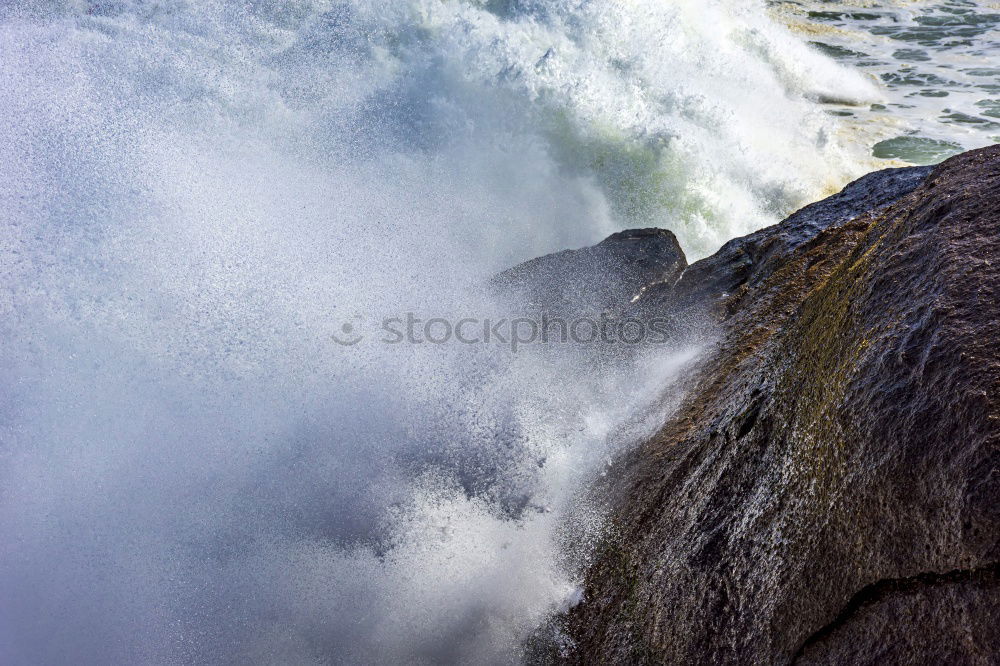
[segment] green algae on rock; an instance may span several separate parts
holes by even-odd
[[[677,335],[699,335],[699,327],[710,326],[716,347],[703,361],[679,410],[653,438],[618,461],[597,492],[605,493],[614,526],[586,571],[584,600],[560,619],[570,647],[546,656],[569,663],[990,663],[1000,652],[1000,272],[1000,146],[955,156],[935,169],[915,168],[874,173],[773,227],[728,243],[716,255],[690,265],[679,279],[648,284],[632,307],[634,315],[669,314],[694,323]]]

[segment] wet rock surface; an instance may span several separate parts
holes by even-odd
[[[598,548],[585,579],[585,599],[561,620],[570,639],[558,660],[583,663],[997,663],[1000,659],[1000,165],[1000,146],[959,155],[936,168],[893,170],[872,174],[777,225],[729,243],[715,255],[685,268],[682,255],[668,269],[645,273],[646,284],[600,291],[599,301],[641,290],[640,299],[617,306],[633,315],[673,315],[690,323],[684,335],[703,334],[715,343],[694,375],[682,406],[658,434],[620,461],[604,487],[615,528]],[[650,252],[667,266],[668,252]]]
[[[551,254],[525,262],[498,275],[491,284],[495,290],[511,295],[523,309],[531,311],[545,311],[550,315],[595,314],[608,311],[620,312],[644,286],[658,282],[674,283],[688,264],[674,234],[666,229],[629,229],[615,234],[594,246]]]
[[[820,232],[844,223],[861,215],[878,211],[916,188],[931,172],[930,166],[884,170],[869,174],[848,185],[840,193],[805,207],[779,224],[728,242],[713,255],[695,263],[682,273],[676,282],[659,281],[648,285],[643,289],[642,300],[630,309],[636,314],[678,314],[688,308],[699,309],[716,304],[738,290],[751,288],[759,284],[781,266],[790,254],[804,245],[814,242]]]

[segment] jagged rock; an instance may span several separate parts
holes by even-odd
[[[752,664],[826,663],[996,663],[1000,657],[1000,484],[1000,146],[955,156],[929,173],[918,169],[877,173],[776,226],[728,244],[716,255],[690,266],[681,278],[647,287],[633,309],[650,314],[695,309],[710,324],[715,345],[689,382],[691,388],[678,411],[658,434],[620,461],[606,488],[614,530],[598,549],[586,576],[584,600],[563,621],[574,646],[562,659],[582,663]]]
[[[933,167],[914,167],[885,170],[869,174],[848,185],[842,192],[805,207],[782,222],[749,235],[731,240],[711,256],[695,263],[682,272],[678,280],[654,282],[643,288],[640,300],[630,308],[632,314],[638,316],[668,315],[698,327],[705,325],[703,310],[715,308],[735,292],[755,286],[772,274],[793,251],[815,240],[820,232],[844,223],[865,213],[875,213],[914,189],[929,175]]]
[[[673,232],[654,228],[628,230],[614,234],[595,246],[551,254],[525,262],[498,275],[493,281],[493,289],[510,296],[522,309],[559,315],[594,314],[610,311],[621,311],[642,288],[652,283],[663,281],[673,283],[688,264]]]

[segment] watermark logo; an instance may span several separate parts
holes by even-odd
[[[375,336],[367,336],[359,330],[359,326],[350,322],[343,322],[331,337],[337,345],[352,347],[366,340],[388,345],[413,344],[443,345],[448,344],[481,345],[503,345],[515,352],[524,347],[537,344],[623,344],[627,345],[660,344],[668,341],[672,322],[665,318],[638,319],[634,318],[617,318],[607,314],[566,318],[543,313],[537,317],[466,317],[456,318],[419,316],[415,313],[409,312],[404,315],[384,317],[376,327]]]
[[[353,321],[343,321],[338,327],[336,331],[330,334],[331,338],[336,344],[347,347],[352,347],[360,343],[365,339],[365,335],[361,333],[361,328],[360,324],[362,320],[362,316],[355,316]]]
[[[338,344],[344,346],[353,346],[361,342],[365,337],[357,333],[353,324],[349,322],[344,322],[340,328],[339,335],[336,333],[331,334],[332,339]]]

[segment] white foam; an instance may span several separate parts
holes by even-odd
[[[863,97],[860,80],[804,52],[756,8],[733,2],[368,2],[7,5],[0,14],[0,135],[7,157],[0,166],[0,437],[0,662],[13,663],[511,661],[538,622],[579,595],[564,528],[569,514],[589,535],[600,526],[601,515],[576,505],[579,490],[616,452],[610,433],[638,410],[650,419],[628,441],[655,427],[670,405],[662,395],[683,373],[694,352],[670,349],[634,365],[592,367],[587,356],[430,345],[339,347],[329,337],[348,321],[370,336],[379,318],[414,311],[443,316],[478,315],[496,308],[469,289],[494,271],[543,252],[592,243],[622,227],[656,224],[672,228],[695,256],[731,237],[767,223],[851,173],[854,167],[809,96],[828,91]]]

